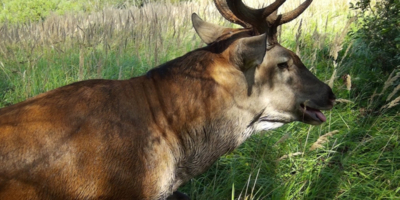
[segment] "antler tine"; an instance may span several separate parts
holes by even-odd
[[[228,19],[227,20],[240,25],[246,28],[253,28],[258,34],[266,32],[266,27],[265,20],[267,16],[268,16],[280,7],[286,0],[277,0],[273,3],[264,8],[258,9],[254,9],[247,6],[240,0],[214,0],[217,8],[224,18]]]
[[[276,1],[267,6],[268,7],[263,8],[264,11],[262,17],[264,19],[270,15],[274,12],[278,10],[277,9],[287,0],[276,0]]]
[[[240,0],[214,0],[215,4],[217,8],[224,18],[233,23],[238,24],[246,28],[253,28],[256,34],[261,34],[266,32],[270,29],[274,29],[278,26],[291,21],[297,17],[305,11],[312,2],[314,0],[306,0],[299,6],[295,9],[287,13],[277,15],[277,9],[287,0],[277,0],[271,4],[266,7],[259,9],[254,9],[247,6]]]
[[[236,7],[241,6],[236,4],[237,1],[233,0],[234,1],[224,0],[214,0],[214,2],[218,10],[224,18],[233,23],[241,25],[243,27],[247,27],[245,28],[252,27],[250,26],[252,25],[245,21],[248,21],[237,17],[238,12],[236,11]],[[235,14],[231,11],[234,10]],[[252,11],[248,12],[251,13],[252,13]],[[239,4],[241,3],[239,0]]]
[[[289,22],[296,18],[305,11],[312,2],[314,0],[307,0],[304,2],[299,6],[295,9],[282,15],[282,18],[280,20],[279,25],[281,25]]]

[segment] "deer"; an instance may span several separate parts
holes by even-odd
[[[278,43],[277,36],[278,27],[295,19],[311,4],[312,0],[306,0],[293,11],[278,15],[277,10],[286,0],[277,0],[264,8],[256,9],[248,7],[240,0],[214,0],[218,10],[225,19],[243,28],[229,28],[204,21],[196,14],[192,14],[192,22],[197,34],[206,45],[150,70],[146,74],[126,80],[107,80],[101,79],[80,81],[43,93],[19,103],[0,109],[0,199],[143,199],[147,200],[162,199],[188,199],[189,197],[177,191],[180,186],[205,171],[223,155],[234,150],[253,134],[274,129],[295,121],[318,126],[327,120],[321,110],[329,110],[333,108],[335,96],[331,88],[311,73],[296,54]]]

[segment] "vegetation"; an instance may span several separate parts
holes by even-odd
[[[354,44],[353,53],[346,61],[349,65],[364,66],[369,70],[353,69],[358,71],[349,72],[357,75],[361,79],[355,80],[355,85],[360,85],[362,80],[367,78],[371,81],[365,86],[369,89],[364,88],[354,87],[355,93],[363,93],[363,99],[364,106],[369,106],[369,109],[376,110],[380,109],[387,101],[392,100],[395,94],[399,88],[392,90],[395,87],[399,87],[399,80],[393,79],[391,83],[386,84],[385,89],[379,92],[375,90],[391,72],[394,78],[399,71],[400,61],[400,0],[384,0],[373,3],[369,0],[363,0],[350,5],[354,10],[358,11],[358,25],[356,30],[350,32],[350,37]],[[374,100],[374,104],[367,104],[368,100],[366,100],[372,96]]]
[[[282,45],[294,50],[317,76],[331,85],[339,100],[334,109],[326,113],[328,122],[320,126],[311,126],[300,123],[289,124],[276,130],[255,135],[234,152],[224,156],[204,174],[190,181],[179,189],[195,199],[395,199],[400,197],[400,153],[398,124],[400,120],[399,105],[400,75],[399,56],[398,1],[379,1],[375,6],[354,2],[352,11],[345,0],[331,1],[314,1],[311,7],[298,19],[284,26],[280,35]],[[42,10],[53,10],[52,6],[69,5],[75,8],[64,12],[48,13],[37,22],[8,18],[0,27],[0,107],[16,103],[43,92],[80,80],[95,78],[124,79],[144,74],[148,69],[203,45],[191,27],[190,14],[195,11],[206,20],[226,26],[231,25],[222,19],[210,1],[172,3],[164,2],[118,8],[119,1],[85,1],[94,3],[107,2],[114,6],[104,9],[84,8],[76,1],[45,1],[51,9],[41,6]],[[282,11],[289,10],[298,5],[298,1],[288,1]],[[0,0],[0,4],[9,5],[11,1]],[[258,2],[245,2],[253,7]],[[28,2],[44,2],[37,0]],[[363,15],[359,10],[366,11]],[[388,7],[388,12],[382,13]]]
[[[162,2],[166,2],[175,3],[187,0],[89,0],[85,1],[73,0],[0,0],[0,23],[3,22],[12,23],[10,24],[20,23],[35,22],[44,20],[52,13],[61,14],[81,12],[89,13],[92,12],[97,12],[101,11],[104,7],[112,7],[122,9],[132,6],[138,6],[140,7],[147,3]]]
[[[378,64],[374,66],[369,65],[369,68],[378,68],[386,72],[392,71],[394,67],[400,65],[400,31],[399,27],[400,23],[400,0],[385,0],[377,2],[375,5],[371,5],[370,0],[363,0],[350,6],[354,9],[360,11],[358,15],[360,25],[358,30],[352,34],[354,38],[367,43],[369,46],[371,56],[370,60]]]

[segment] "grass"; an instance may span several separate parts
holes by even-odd
[[[179,189],[195,199],[400,199],[400,156],[398,123],[400,119],[399,109],[399,96],[400,68],[395,68],[392,74],[378,74],[360,65],[354,65],[356,60],[368,57],[367,45],[346,36],[348,31],[357,29],[356,23],[351,21],[352,14],[345,0],[336,1],[314,1],[309,9],[299,18],[283,26],[280,36],[281,44],[296,52],[307,66],[322,80],[332,85],[335,94],[341,99],[334,109],[325,113],[328,121],[320,126],[311,126],[299,123],[292,123],[273,131],[258,134],[252,137],[235,151],[222,157],[204,174],[191,180]],[[223,20],[209,1],[192,2],[148,4],[141,8],[131,7],[124,9],[108,9],[95,13],[67,14],[62,16],[52,15],[42,22],[22,24],[3,24],[0,28],[0,108],[12,104],[46,91],[80,80],[95,78],[124,79],[143,74],[149,69],[203,45],[192,28],[190,22],[190,13],[195,12],[208,21],[227,26],[231,25]],[[290,10],[301,2],[292,0],[287,2],[283,10]],[[261,2],[245,1],[248,5],[256,7]],[[351,79],[341,80],[343,75],[350,75]]]

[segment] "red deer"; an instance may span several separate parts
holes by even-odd
[[[253,9],[246,6],[239,0],[215,0],[218,10],[228,20],[243,26],[243,28],[226,28],[203,21],[194,13],[192,19],[195,30],[207,46],[197,49],[153,69],[144,75],[127,80],[90,80],[78,82],[44,93],[20,103],[0,109],[0,199],[165,199],[176,191],[180,185],[205,171],[222,155],[233,150],[256,132],[273,129],[294,121],[317,125],[327,120],[320,110],[330,110],[333,106],[335,97],[330,87],[316,78],[293,52],[281,46],[276,39],[277,27],[299,16],[312,1],[307,0],[293,11],[277,16],[276,11],[285,0],[278,0],[263,9]]]

